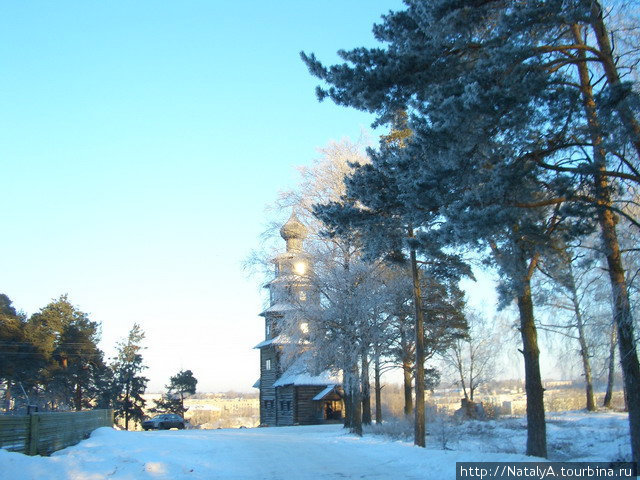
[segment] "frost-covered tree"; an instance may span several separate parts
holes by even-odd
[[[622,81],[616,52],[612,49],[600,3],[594,0],[527,2],[496,1],[484,2],[438,0],[430,3],[408,0],[406,10],[387,14],[373,32],[385,48],[340,51],[347,63],[326,68],[312,56],[302,55],[311,71],[331,86],[318,90],[320,97],[379,114],[377,124],[389,122],[400,108],[409,112],[412,135],[402,152],[385,152],[372,160],[379,174],[395,177],[405,210],[432,214],[433,198],[439,196],[439,214],[448,220],[450,241],[477,245],[483,242],[494,250],[493,260],[504,273],[503,300],[516,297],[520,312],[527,382],[528,428],[527,454],[546,456],[546,446],[541,382],[530,282],[541,253],[550,243],[558,225],[571,219],[572,235],[583,234],[592,222],[598,222],[606,254],[627,392],[635,403],[629,416],[634,460],[640,455],[640,376],[628,294],[615,223],[615,214],[624,214],[616,203],[617,187],[623,182],[638,183],[638,126],[633,105],[638,99],[630,86]],[[606,82],[591,82],[601,72]]]
[[[393,275],[387,285],[387,292],[389,299],[387,310],[389,318],[390,340],[387,353],[391,361],[403,371],[404,414],[408,417],[413,414],[413,396],[412,389],[415,355],[415,326],[412,285],[409,277],[402,268],[398,267],[392,270]]]
[[[312,209],[313,204],[339,200],[344,193],[344,176],[358,164],[368,163],[368,158],[364,155],[360,146],[347,140],[331,143],[320,151],[322,156],[313,162],[312,166],[300,168],[301,182],[295,189],[281,193],[273,208],[286,211],[294,209],[299,217],[306,225],[310,234],[306,241],[305,250],[310,256],[314,265],[312,283],[320,302],[319,309],[310,308],[313,302],[303,302],[300,311],[310,319],[304,322],[310,326],[311,331],[322,332],[334,340],[334,344],[324,342],[319,332],[310,345],[303,342],[292,341],[290,345],[298,355],[303,351],[313,354],[324,363],[324,368],[334,368],[342,371],[344,389],[346,396],[346,426],[361,434],[362,414],[370,423],[369,363],[375,345],[379,344],[379,335],[373,331],[382,329],[377,311],[368,301],[372,291],[378,289],[378,265],[365,262],[361,257],[359,240],[353,236],[327,236],[322,233],[323,225],[313,216]],[[299,320],[292,315],[287,334],[292,339],[300,335]],[[332,328],[315,329],[311,327],[327,317],[328,312],[333,312]],[[272,253],[253,256],[260,258],[273,257]],[[364,271],[371,273],[364,281]],[[267,233],[275,231],[272,227]]]
[[[448,349],[439,355],[443,360],[454,372],[456,383],[462,388],[465,399],[473,402],[475,392],[480,386],[494,378],[495,372],[496,359],[501,347],[501,341],[497,332],[493,325],[478,313],[472,311],[466,313],[468,325],[468,333],[463,337],[457,338]]]
[[[578,253],[562,243],[552,253],[541,261],[538,268],[545,275],[540,281],[540,304],[550,307],[549,320],[542,323],[542,327],[562,335],[577,342],[579,347],[578,351],[582,367],[582,373],[585,383],[586,405],[587,410],[592,411],[596,409],[593,380],[592,361],[594,347],[591,333],[598,322],[598,315],[602,310],[595,305],[597,299],[597,288],[602,287],[601,272],[596,267],[596,261]],[[610,311],[610,306],[606,304],[606,309]]]
[[[433,225],[421,225],[421,229],[415,232],[412,223],[415,219],[404,207],[398,199],[393,180],[387,175],[371,175],[375,170],[372,165],[364,165],[346,179],[347,195],[340,201],[315,206],[314,212],[324,223],[330,236],[358,235],[362,242],[365,258],[382,260],[404,265],[411,280],[413,316],[413,325],[410,331],[413,342],[406,336],[408,332],[405,325],[399,326],[398,331],[401,344],[400,351],[405,372],[405,413],[409,412],[408,389],[409,380],[408,373],[409,355],[413,355],[416,406],[414,412],[414,444],[425,447],[426,438],[424,402],[426,373],[425,362],[433,352],[429,353],[431,336],[425,327],[425,310],[430,301],[426,301],[422,291],[426,281],[436,286],[449,285],[452,279],[459,279],[462,274],[470,275],[470,269],[456,256],[443,252],[440,244],[424,240],[427,236],[425,230]],[[439,331],[440,336],[456,330],[456,322],[449,322],[452,328]],[[357,204],[349,197],[358,197]],[[438,309],[434,308],[431,313],[437,315]],[[430,326],[435,326],[439,323],[434,321]]]
[[[315,260],[313,273],[309,279],[312,292],[317,301],[307,301],[299,303],[296,315],[290,315],[283,331],[288,340],[286,355],[297,357],[304,353],[310,366],[314,366],[314,371],[333,370],[342,372],[346,412],[345,425],[358,435],[362,435],[362,359],[369,354],[368,348],[375,340],[380,328],[378,313],[384,304],[384,286],[380,279],[382,265],[365,262],[348,250],[342,258],[330,257],[320,257]]]

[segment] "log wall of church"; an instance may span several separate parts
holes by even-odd
[[[260,349],[260,423],[268,425],[277,425],[276,393],[273,384],[279,376],[279,364],[277,357],[277,353],[274,346],[270,345]]]
[[[296,407],[295,403],[294,388],[291,384],[287,386],[279,387],[276,390],[276,397],[277,416],[278,418],[277,425],[281,426],[294,425],[294,414]]]
[[[313,401],[312,399],[327,386],[301,386],[295,388],[296,394],[296,400],[297,412],[296,410],[297,423],[301,425],[306,425],[323,423],[324,419],[323,412],[323,401]]]

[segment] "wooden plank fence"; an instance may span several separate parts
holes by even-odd
[[[35,413],[28,415],[12,416],[0,415],[0,448],[31,455],[48,455],[56,451],[75,444],[88,437],[93,430],[104,426],[111,427],[113,423],[113,410],[89,410],[91,411]]]

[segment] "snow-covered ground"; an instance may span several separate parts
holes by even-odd
[[[547,447],[549,460],[559,461],[631,461],[628,418],[626,414],[610,412],[589,413],[585,411],[555,412],[546,414],[547,426]],[[526,451],[526,419],[521,417],[489,422],[476,421],[463,423],[457,436],[457,442],[452,442],[451,448],[468,451],[518,453]]]
[[[350,435],[339,425],[245,429],[129,432],[103,428],[96,430],[89,439],[47,457],[32,457],[0,450],[0,479],[46,479],[75,480],[122,479],[226,479],[263,480],[270,479],[305,480],[364,478],[369,479],[454,479],[456,461],[531,461],[535,459],[522,455],[526,434],[523,418],[487,422],[470,422],[437,432],[434,427],[428,439],[429,446],[426,450],[415,447],[407,442],[393,441],[377,435],[371,435],[360,438]],[[552,459],[605,461],[629,459],[627,415],[612,413],[567,412],[549,417],[548,438]],[[449,435],[448,450],[440,450],[445,433]]]

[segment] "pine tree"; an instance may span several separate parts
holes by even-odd
[[[139,324],[135,323],[125,340],[118,343],[116,357],[111,365],[113,372],[113,395],[115,399],[114,404],[116,418],[124,419],[125,430],[129,430],[129,421],[139,422],[143,419],[145,402],[143,397],[148,379],[140,374],[146,367],[143,363],[141,343],[145,336]]]
[[[5,386],[5,397],[2,405],[5,410],[9,410],[12,400],[13,389],[19,382],[28,385],[32,384],[37,372],[36,352],[26,336],[24,316],[20,315],[13,306],[9,296],[0,293],[0,380]]]
[[[405,330],[400,328],[401,342],[403,339],[403,368],[405,372],[405,387],[411,383],[408,373],[409,350],[413,350],[415,372],[413,376],[415,382],[414,441],[416,445],[424,447],[426,443],[425,416],[425,362],[428,358],[427,345],[429,338],[425,331],[425,305],[423,293],[423,284],[427,278],[439,285],[452,279],[458,279],[463,275],[471,276],[471,271],[458,256],[446,253],[442,249],[442,244],[429,237],[427,232],[437,220],[435,215],[426,214],[426,218],[419,218],[401,202],[402,194],[394,178],[386,174],[381,174],[374,164],[382,158],[372,152],[373,164],[360,166],[346,179],[347,193],[342,202],[335,202],[315,206],[315,214],[325,223],[330,235],[357,235],[361,238],[366,259],[381,259],[402,264],[408,269],[412,284],[413,298],[413,318],[412,341],[404,336]],[[399,137],[395,144],[390,144],[386,138],[382,142],[386,152],[399,152],[398,143],[407,139],[405,135]],[[409,413],[409,392],[406,388],[405,413]],[[412,226],[417,224],[420,229],[416,232]]]
[[[47,305],[29,318],[29,326],[31,334],[46,356],[47,363],[40,381],[45,383],[50,401],[61,406],[71,407],[78,411],[91,406],[91,400],[96,396],[98,388],[96,384],[97,378],[105,368],[102,351],[97,347],[100,337],[99,324],[90,320],[87,314],[81,311],[71,303],[66,294]]]
[[[184,417],[185,412],[189,409],[184,407],[184,400],[186,396],[195,394],[196,390],[197,380],[193,375],[191,370],[182,370],[170,378],[169,385],[166,386],[167,392],[161,399],[153,401],[156,403],[153,411],[174,413]]]
[[[631,106],[637,99],[629,85],[621,82],[598,1],[486,2],[436,0],[428,3],[408,0],[406,10],[387,14],[373,32],[385,45],[384,49],[357,49],[339,53],[348,63],[326,68],[312,56],[302,55],[313,74],[329,82],[330,88],[318,90],[320,98],[331,97],[335,102],[378,113],[377,124],[391,122],[398,109],[408,110],[413,134],[402,153],[384,153],[375,164],[379,174],[395,177],[406,211],[430,212],[432,198],[439,196],[439,214],[448,220],[452,242],[491,246],[494,261],[504,274],[503,299],[516,297],[520,313],[527,381],[529,432],[527,454],[546,456],[546,447],[538,349],[530,282],[541,253],[550,244],[558,224],[571,218],[572,235],[584,234],[595,221],[599,225],[608,262],[625,380],[632,405],[629,416],[634,460],[640,456],[640,377],[629,302],[615,226],[615,214],[622,214],[613,200],[620,182],[639,182],[637,155],[621,154],[627,144],[638,146],[637,119]],[[589,68],[602,68],[608,81],[593,89]],[[588,44],[587,28],[594,33],[598,45]]]

